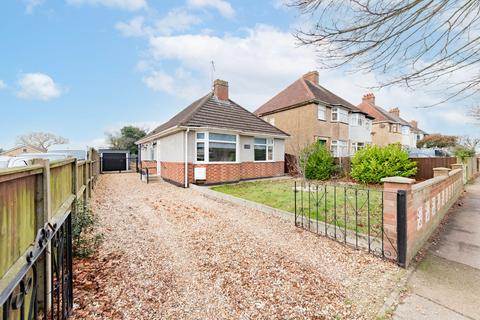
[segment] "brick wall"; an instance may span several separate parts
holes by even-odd
[[[406,220],[407,224],[406,231],[406,263],[407,265],[422,247],[438,226],[445,215],[461,194],[463,190],[463,169],[434,168],[434,178],[416,184],[414,179],[395,177],[383,179],[384,183],[384,235],[385,251],[393,253],[390,258],[397,259],[398,246],[397,241],[397,194],[398,190],[405,190],[406,194]],[[462,165],[452,165],[455,167]]]
[[[140,164],[140,169],[147,168],[149,169],[149,173],[150,175],[154,175],[157,174],[157,161],[155,160],[142,160]]]
[[[183,185],[184,183],[184,163],[180,162],[161,162],[160,166],[161,168],[161,177],[166,180],[175,184]]]
[[[194,182],[194,168],[206,168],[207,175],[206,184],[212,184],[226,182],[234,182],[249,179],[268,177],[282,176],[284,173],[284,161],[278,161],[276,162],[253,162],[233,163],[211,164],[188,164],[188,176],[190,184]],[[184,163],[170,162],[161,162],[161,174],[162,178],[174,183],[184,185]]]

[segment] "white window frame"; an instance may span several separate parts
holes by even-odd
[[[240,139],[239,135],[227,132],[215,131],[210,132],[208,131],[195,131],[195,147],[194,164],[210,164],[208,163],[216,164],[226,164],[239,163],[240,151],[239,149]],[[210,142],[228,143],[235,144],[235,161],[210,161],[209,154]],[[218,140],[210,140],[210,133],[215,134],[222,134],[231,135],[237,137],[235,142],[230,141]],[[197,142],[203,142],[205,150],[204,161],[197,161]],[[198,139],[197,136],[198,133],[204,133],[204,139]]]
[[[349,114],[348,110],[345,109],[340,107],[332,107],[332,111],[331,120],[333,122],[349,123]],[[337,118],[335,121],[334,116],[335,114]]]
[[[331,141],[330,150],[331,152],[334,157],[343,157],[348,156],[348,141],[342,140],[333,140]],[[342,149],[346,152],[339,153],[340,149],[338,148],[344,148]],[[336,149],[334,152],[334,147],[336,147]]]
[[[254,162],[273,162],[274,160],[274,148],[275,150],[274,143],[274,138],[264,137],[260,137],[256,136],[258,137],[254,137],[253,151],[254,155]],[[256,145],[263,146],[267,147],[266,148],[266,160],[255,160],[255,147]],[[272,148],[272,158],[270,159],[268,159],[268,147],[271,146]],[[256,143],[255,140],[256,139],[265,139],[265,144]],[[271,143],[269,143],[269,140],[271,140]]]
[[[326,121],[326,107],[322,105],[319,104],[317,107],[317,119],[319,120]]]
[[[402,135],[409,135],[410,133],[410,128],[407,126],[403,126],[402,125],[401,130]]]

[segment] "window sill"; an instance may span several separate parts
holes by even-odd
[[[271,163],[276,161],[274,160],[255,160],[252,162],[257,163]]]

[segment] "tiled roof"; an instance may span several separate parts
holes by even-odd
[[[195,101],[172,118],[149,133],[143,140],[147,138],[171,128],[179,126],[192,127],[201,127],[220,128],[230,130],[236,130],[247,133],[261,133],[275,135],[288,136],[288,134],[279,129],[258,117],[249,111],[240,106],[231,100],[221,101],[211,93]]]
[[[426,134],[423,130],[413,127],[412,124],[407,121],[406,120],[387,111],[381,107],[376,105],[373,103],[364,100],[363,102],[356,107],[367,113],[375,119],[374,122],[384,122],[395,123],[403,125],[408,126],[413,129],[413,131]]]
[[[295,107],[311,101],[320,101],[329,106],[341,106],[354,112],[358,112],[365,113],[349,102],[323,87],[303,78],[303,77],[294,82],[256,110],[254,113],[260,116]]]

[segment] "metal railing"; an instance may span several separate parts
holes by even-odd
[[[384,229],[384,189],[363,188],[355,185],[324,184],[305,182],[294,182],[295,224],[296,226],[353,247],[357,249],[364,249],[373,254],[385,258],[397,258],[396,245],[397,239],[392,239],[387,236]]]

